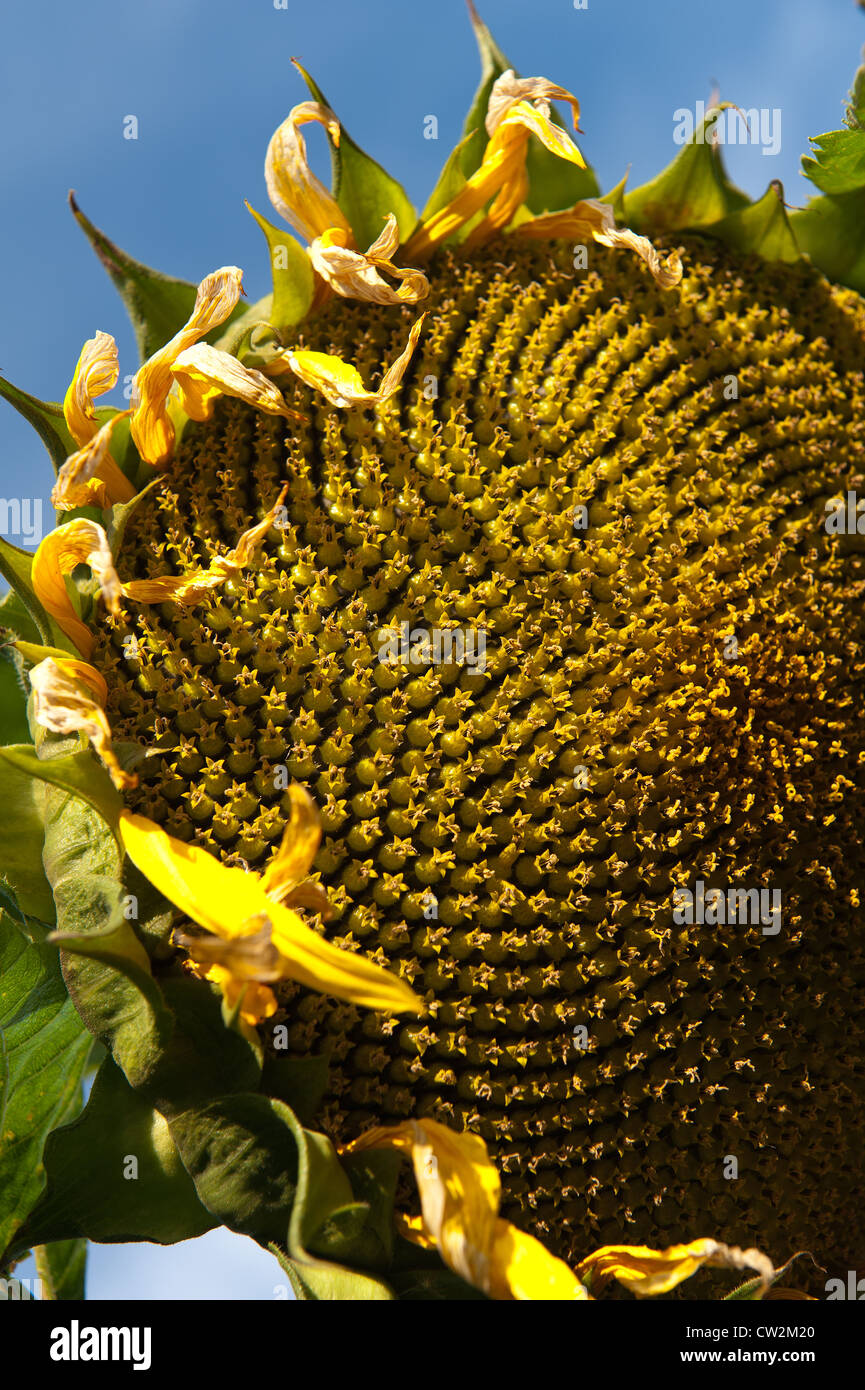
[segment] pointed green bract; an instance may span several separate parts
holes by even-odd
[[[506,71],[513,67],[496,43],[488,27],[481,19],[473,3],[469,0],[470,16],[481,59],[481,80],[464,123],[463,136],[468,138],[462,142],[461,169],[466,178],[470,177],[481,164],[488,137],[485,128],[485,122],[490,94],[495,81]]]
[[[145,360],[172,338],[188,319],[195,303],[197,286],[189,282],[164,275],[135,260],[113,243],[86,216],[78,206],[74,194],[70,193],[69,200],[72,211],[124,301],[135,333],[141,359]],[[238,305],[226,322],[242,313]]]
[[[525,203],[534,214],[541,214],[570,208],[578,201],[598,197],[601,188],[591,167],[582,168],[553,154],[533,135],[529,142],[526,166],[529,179],[529,190]],[[550,116],[553,122],[563,128],[568,128],[553,110]]]
[[[22,773],[52,785],[74,796],[82,798],[92,806],[110,826],[116,827],[123,803],[119,793],[114,787],[108,774],[92,753],[84,750],[53,758],[41,758],[32,745],[16,745],[0,748],[0,758]]]
[[[810,142],[814,150],[814,156],[803,156],[802,161],[803,173],[823,192],[829,194],[841,194],[853,191],[865,185],[865,129],[844,129],[813,137]]]
[[[38,433],[50,456],[56,475],[66,458],[78,448],[66,425],[61,404],[54,402],[44,402],[16,387],[0,376],[0,396],[7,400]]]
[[[45,875],[42,858],[44,831],[42,816],[42,788],[39,782],[12,762],[0,758],[0,842],[3,846],[0,861],[0,876],[13,890],[24,915],[52,925],[55,917],[53,896]]]
[[[719,149],[711,143],[711,128],[718,111],[728,108],[731,103],[724,103],[708,113],[700,127],[668,167],[654,179],[624,196],[624,215],[629,226],[636,231],[649,233],[703,228],[747,207],[751,200],[730,182],[725,171]]]
[[[31,579],[34,554],[22,549],[0,538],[0,573],[18,596],[43,642],[60,648],[72,655],[79,656],[76,648],[51,619],[36,596]]]
[[[417,221],[415,209],[402,186],[352,140],[345,129],[341,126],[339,144],[335,143],[328,131],[333,171],[333,197],[350,224],[358,247],[363,250],[381,235],[387,215],[392,213],[396,218],[401,241],[406,241]],[[312,78],[297,61],[293,60],[315,100],[329,107],[328,102]]]
[[[865,188],[847,194],[828,196],[811,200],[804,210],[792,214],[789,220],[802,251],[832,280],[865,294]]]
[[[247,202],[247,208],[260,227],[268,244],[273,284],[273,291],[269,319],[272,326],[277,329],[294,326],[306,317],[312,302],[314,291],[314,278],[312,264],[306,251],[287,231],[276,227],[260,214]]]
[[[801,259],[801,252],[787,216],[783,198],[783,189],[780,183],[773,182],[763,197],[753,204],[706,228],[706,234],[720,239],[729,247],[744,254],[756,253],[768,261],[779,261],[791,264]]]

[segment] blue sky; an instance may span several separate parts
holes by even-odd
[[[420,206],[460,129],[477,81],[477,56],[463,0],[328,0],[328,4],[275,0],[89,0],[44,0],[6,10],[0,90],[0,175],[4,216],[0,221],[4,300],[0,326],[0,372],[43,399],[62,399],[83,340],[101,328],[118,338],[122,377],[138,366],[123,308],[65,205],[70,186],[91,219],[134,256],[164,271],[195,281],[224,263],[241,265],[251,303],[270,287],[263,239],[243,206],[245,198],[270,215],[263,179],[264,150],[274,128],[306,93],[289,60],[294,54],[312,71],[351,135],[399,178]],[[573,90],[582,103],[582,146],[606,190],[630,167],[632,187],[652,176],[674,156],[674,111],[708,99],[714,86],[743,108],[781,109],[783,138],[778,156],[766,157],[758,146],[728,148],[730,174],[754,196],[773,178],[782,178],[788,203],[802,203],[811,187],[797,173],[808,136],[838,127],[865,36],[865,14],[850,0],[590,0],[583,11],[566,0],[477,0],[504,53],[524,75],[542,74]],[[94,1249],[90,1291],[96,1296],[269,1297],[282,1275],[273,1261],[241,1238],[217,1233],[173,1252],[149,1246]],[[40,443],[10,408],[0,401],[0,498],[42,497],[47,530],[52,470]],[[423,139],[424,117],[438,116],[439,141]],[[137,116],[138,140],[123,139],[124,118]],[[317,146],[316,161],[324,174],[327,158]]]

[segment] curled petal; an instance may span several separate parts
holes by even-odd
[[[294,419],[302,418],[288,408],[278,388],[259,371],[247,368],[232,355],[204,343],[198,343],[178,354],[171,369],[179,390],[181,406],[189,418],[200,422],[210,417],[216,398],[222,395],[240,399],[266,412]]]
[[[425,316],[423,313],[412,327],[406,347],[385,373],[377,390],[367,390],[357,369],[336,356],[313,351],[299,350],[287,350],[281,360],[277,359],[274,365],[275,370],[290,370],[308,386],[321,392],[329,402],[339,408],[380,403],[394,394],[401,384],[415,348]]]
[[[199,602],[204,595],[241,571],[248,563],[276,522],[288,493],[289,485],[285,484],[277,500],[261,521],[241,535],[235,548],[226,555],[214,557],[207,569],[192,570],[181,576],[167,576],[149,580],[133,580],[121,586],[123,594],[132,599],[147,603],[169,601],[191,604]]]
[[[774,1273],[772,1262],[758,1250],[731,1247],[711,1239],[700,1239],[685,1245],[672,1246],[659,1251],[643,1246],[608,1246],[600,1248],[578,1265],[577,1272],[581,1279],[591,1277],[592,1292],[599,1292],[613,1277],[636,1295],[646,1296],[666,1293],[691,1276],[704,1264],[738,1269],[753,1269],[760,1275],[765,1287],[769,1286]]]
[[[578,100],[572,93],[543,77],[519,79],[515,76],[514,70],[510,69],[501,74],[491,89],[485,123],[487,133],[491,137],[514,106],[522,102],[532,102],[547,119],[550,113],[549,102],[555,100],[565,102],[571,107],[574,129],[578,130],[580,107]]]
[[[93,403],[94,399],[104,394],[115,386],[119,374],[118,351],[113,336],[97,330],[96,335],[85,342],[64,400],[63,410],[66,423],[73,438],[79,446],[85,445],[96,433],[99,427]]]
[[[301,786],[293,783],[289,788],[291,814],[278,851],[267,867],[261,879],[264,892],[275,902],[284,902],[307,876],[311,868],[321,840],[320,820],[315,802]]]
[[[120,790],[135,787],[138,779],[121,768],[111,745],[111,731],[104,709],[108,689],[100,673],[87,663],[72,659],[59,661],[47,657],[31,669],[29,677],[34,697],[34,718],[42,727],[61,734],[83,733],[90,741],[105,765],[115,786]]]
[[[592,198],[579,202],[570,210],[535,217],[521,224],[511,235],[535,239],[542,239],[562,237],[575,238],[591,235],[600,244],[612,247],[625,247],[635,252],[645,263],[661,288],[672,288],[682,280],[682,266],[678,253],[672,253],[664,260],[648,239],[638,235],[629,229],[616,227],[613,208]]]
[[[136,494],[133,485],[117,465],[109,453],[111,436],[118,422],[131,414],[128,410],[118,413],[97,430],[85,444],[67,459],[59,471],[51,497],[52,505],[58,510],[67,510],[86,505],[110,506],[115,503],[129,501]]]
[[[423,1222],[419,1229],[416,1223],[401,1223],[402,1233],[419,1244],[436,1244],[445,1263],[469,1283],[496,1299],[586,1299],[586,1291],[572,1272],[537,1241],[498,1217],[501,1189],[497,1171],[490,1160],[483,1140],[468,1132],[456,1133],[435,1120],[425,1119],[387,1128],[374,1128],[348,1146],[349,1151],[386,1147],[406,1152],[411,1157],[421,1202]]]
[[[285,121],[278,128],[269,142],[265,164],[265,177],[271,202],[286,222],[310,243],[329,228],[339,227],[352,238],[349,223],[331,194],[312,172],[308,164],[305,141],[299,129],[307,122],[317,122],[326,128],[335,144],[339,144],[340,128],[337,118],[330,109],[315,101],[307,101],[294,107]]]
[[[101,594],[110,612],[118,613],[121,588],[104,528],[94,522],[80,517],[58,527],[44,538],[34,556],[31,576],[34,592],[43,606],[85,657],[90,657],[95,639],[90,630],[76,614],[66,587],[65,578],[81,563],[88,564],[99,584]]]
[[[121,838],[131,859],[157,889],[217,942],[206,938],[203,949],[197,943],[192,949],[206,955],[205,965],[226,971],[233,981],[295,979],[306,987],[373,1009],[422,1012],[422,1003],[399,977],[372,963],[362,955],[333,946],[306,925],[296,913],[269,898],[257,873],[225,865],[202,849],[170,837],[151,821],[123,812],[119,824]]]
[[[133,381],[131,435],[142,459],[156,467],[165,464],[172,456],[175,433],[167,408],[167,399],[173,380],[171,368],[180,354],[227,319],[233,311],[242,291],[242,271],[236,267],[225,267],[207,276],[199,285],[193,310],[187,322],[169,342],[150,357],[139,370]]]
[[[501,98],[495,109],[491,134],[481,164],[450,203],[435,213],[410,240],[406,248],[408,259],[423,259],[468,222],[493,198],[488,213],[467,239],[466,247],[481,245],[510,223],[528,193],[527,154],[530,135],[534,134],[554,155],[585,168],[583,156],[566,131],[549,119],[549,107],[541,94],[542,90],[569,101],[578,113],[576,98],[540,78],[526,80],[538,97],[539,104],[535,106],[510,88],[502,89]],[[523,87],[510,73],[514,89]]]
[[[395,215],[389,214],[384,231],[364,254],[348,247],[345,232],[338,228],[331,228],[310,244],[309,253],[314,269],[333,291],[343,297],[382,304],[415,303],[429,295],[429,282],[423,273],[415,269],[394,266],[391,259],[399,244],[399,234]],[[382,277],[383,270],[400,282],[396,289]]]

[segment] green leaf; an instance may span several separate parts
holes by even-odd
[[[768,261],[791,263],[803,259],[785,209],[782,185],[777,181],[773,181],[762,198],[749,206],[704,229],[707,235],[718,238],[731,248],[745,254],[754,253]]]
[[[278,228],[261,215],[247,202],[247,208],[260,227],[268,244],[273,284],[273,290],[269,321],[274,328],[281,329],[295,325],[306,317],[312,302],[314,291],[313,267],[307,252],[287,230]]]
[[[401,242],[407,240],[417,221],[415,209],[402,186],[352,140],[345,128],[341,127],[339,145],[335,144],[328,132],[333,172],[333,197],[347,219],[359,248],[364,249],[378,238],[383,229],[387,215],[393,213],[396,218]],[[330,105],[314,81],[297,61],[293,60],[304,79],[314,99],[326,106]]]
[[[624,211],[627,224],[638,232],[662,232],[705,227],[749,206],[751,200],[730,182],[725,172],[719,147],[711,142],[711,129],[718,111],[726,109],[731,103],[722,103],[707,114],[699,128],[669,166],[654,179],[624,196]]]
[[[194,1185],[180,1159],[166,1121],[127,1082],[122,1072],[109,1057],[96,1075],[87,1105],[75,1121],[53,1132],[45,1148],[46,1190],[20,1237],[30,1243],[85,1238],[101,1242],[145,1240],[166,1244],[199,1236],[219,1224],[199,1202]]]
[[[74,215],[121,295],[132,323],[142,362],[170,340],[189,318],[195,302],[197,287],[189,282],[164,275],[135,260],[109,240],[86,216],[78,206],[74,194],[70,193],[69,202]],[[226,323],[243,311],[238,305]]]
[[[17,388],[0,376],[0,395],[7,400],[38,433],[50,456],[56,474],[68,456],[78,448],[65,423],[62,406],[54,402],[45,402]]]
[[[53,925],[55,916],[53,896],[44,871],[42,856],[44,829],[42,814],[43,793],[41,784],[6,759],[0,761],[0,842],[4,846],[0,873],[14,891],[23,914]]]
[[[811,199],[805,209],[791,214],[789,221],[801,249],[828,278],[865,294],[865,187],[855,192]]]
[[[79,1019],[65,989],[56,952],[38,928],[29,929],[23,919],[17,922],[8,911],[0,908],[0,1259],[35,1205],[46,1183],[42,1156],[46,1137],[57,1124],[64,1122],[79,1103],[81,1082],[91,1040]]]
[[[48,783],[73,796],[81,798],[94,808],[112,828],[116,827],[123,804],[120,794],[113,785],[108,774],[91,751],[85,750],[51,758],[41,757],[31,744],[0,748],[0,759],[30,777]]]
[[[35,1246],[34,1253],[37,1272],[43,1286],[43,1297],[49,1301],[83,1300],[85,1296],[85,1281],[87,1254],[87,1241],[82,1239],[68,1239]]]
[[[865,129],[845,129],[827,133],[809,140],[815,152],[814,157],[806,156],[802,158],[802,171],[820,190],[828,194],[841,194],[853,191],[865,185]]]

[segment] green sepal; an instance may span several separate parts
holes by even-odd
[[[36,397],[22,391],[0,376],[0,393],[37,432],[49,454],[56,474],[68,456],[78,448],[66,425],[62,407],[59,403],[42,401]]]
[[[91,1042],[68,997],[55,948],[47,942],[44,931],[2,905],[0,909],[0,1136],[0,1269],[5,1263],[4,1255],[40,1197],[45,1184],[42,1150],[51,1130],[71,1117],[80,1105],[81,1081]]]
[[[293,326],[305,319],[312,303],[314,292],[314,277],[312,264],[308,253],[287,230],[278,228],[261,215],[247,202],[246,207],[261,229],[267,241],[273,284],[269,321],[274,328],[281,329]]]
[[[865,129],[845,129],[827,133],[809,140],[815,152],[814,156],[803,156],[801,163],[803,174],[823,192],[829,194],[841,194],[851,192],[865,185]]]
[[[466,176],[462,168],[463,155],[471,138],[471,134],[462,138],[449,154],[433,189],[424,207],[419,220],[421,224],[427,221],[456,197],[462,190],[466,182]]]
[[[43,793],[40,783],[10,760],[1,760],[0,765],[0,841],[3,847],[0,875],[11,887],[24,914],[47,924],[54,924],[55,913],[53,896],[44,871],[42,856],[44,829],[42,814]]]
[[[628,225],[638,232],[659,232],[703,228],[747,207],[751,200],[730,182],[725,171],[719,147],[713,144],[707,132],[714,124],[718,111],[728,108],[732,103],[722,103],[707,114],[700,127],[668,167],[653,179],[624,196],[624,215]]]
[[[68,1239],[35,1246],[33,1252],[38,1276],[42,1283],[43,1298],[47,1301],[79,1301],[84,1299],[87,1256],[87,1241],[83,1239]]]
[[[102,515],[108,540],[115,561],[120,553],[126,528],[130,519],[145,497],[164,483],[164,476],[158,475],[146,482],[128,502],[115,504]]]
[[[597,200],[603,203],[612,206],[617,223],[624,221],[625,213],[624,202],[625,192],[630,170],[630,167],[618,184]]]
[[[0,601],[0,627],[18,639],[38,644],[40,640],[40,633],[32,616],[20,596],[14,588],[10,588]]]
[[[304,1057],[283,1056],[268,1052],[264,1058],[262,1071],[261,1088],[264,1094],[273,1099],[278,1099],[291,1108],[302,1124],[309,1124],[317,1113],[328,1084],[328,1058],[326,1054]]]
[[[490,94],[495,81],[506,71],[513,66],[498,46],[489,29],[479,16],[472,0],[468,0],[468,7],[481,62],[481,80],[464,123],[463,140],[457,148],[462,148],[460,163],[463,174],[467,179],[480,167],[488,139],[485,124]]]
[[[34,554],[15,546],[0,537],[0,572],[21,600],[42,641],[61,648],[71,655],[80,656],[74,645],[51,619],[35,594],[31,577]]]
[[[362,250],[376,240],[383,230],[387,215],[391,213],[396,217],[401,242],[407,240],[417,221],[416,211],[402,186],[352,140],[345,128],[341,127],[338,147],[328,132],[333,172],[333,197],[348,221],[358,246]],[[326,106],[330,106],[313,79],[297,61],[292,60],[303,77],[314,99]]]
[[[85,215],[70,191],[69,200],[71,210],[124,301],[135,334],[141,360],[145,360],[171,339],[189,318],[195,302],[197,286],[189,282],[164,275],[135,260],[109,240]],[[226,323],[243,311],[237,305]]]
[[[854,192],[811,199],[803,211],[794,212],[789,219],[798,243],[802,250],[829,279],[865,294],[865,192],[863,188]]]
[[[747,1281],[725,1296],[723,1301],[759,1301],[764,1297],[765,1287],[761,1279],[757,1277]],[[816,1267],[820,1268],[809,1251],[799,1251],[789,1258],[783,1266],[775,1271],[769,1283],[770,1288],[777,1284],[780,1279],[785,1275],[796,1261],[804,1257],[810,1259]]]
[[[45,1149],[46,1189],[19,1236],[30,1243],[85,1238],[101,1242],[145,1240],[165,1244],[200,1236],[219,1223],[200,1202],[193,1182],[182,1163],[165,1120],[130,1085],[110,1057],[99,1068],[86,1106],[74,1122],[52,1132]],[[137,1161],[133,1170],[129,1160]]]
[[[75,797],[81,798],[94,808],[106,823],[116,830],[120,812],[123,808],[123,801],[108,774],[91,751],[84,749],[57,757],[40,757],[33,745],[17,745],[0,749],[0,758],[27,775],[50,784]]]
[[[13,645],[0,645],[0,744],[28,742],[30,735],[27,713],[28,694],[23,679],[23,661]]]
[[[732,249],[744,254],[754,253],[771,262],[794,263],[803,258],[789,221],[784,203],[783,188],[779,181],[772,181],[762,198],[745,208],[716,223],[704,228],[705,234],[719,239]]]

